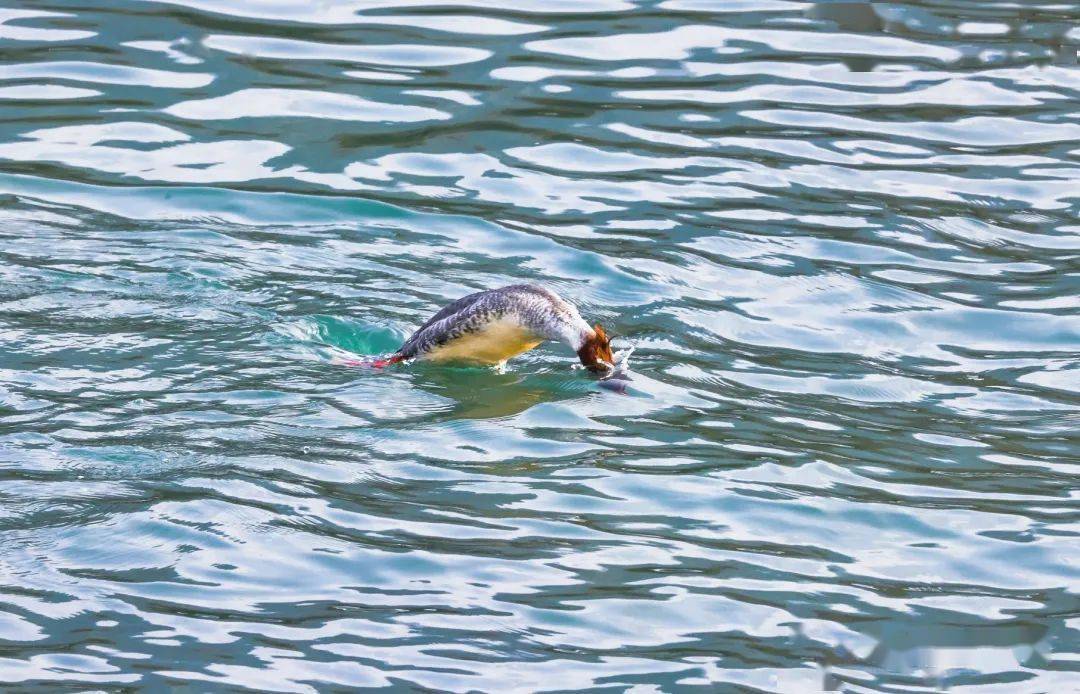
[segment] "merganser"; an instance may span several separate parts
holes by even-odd
[[[609,340],[600,324],[591,327],[583,320],[575,306],[546,288],[528,284],[520,284],[470,294],[444,307],[423,324],[398,350],[387,358],[373,362],[373,366],[384,366],[411,359],[439,361],[461,361],[502,366],[508,359],[534,348],[546,340],[558,341],[573,349],[584,366],[595,373],[610,370],[614,361]]]

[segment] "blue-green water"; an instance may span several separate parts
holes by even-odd
[[[1079,9],[1071,3],[938,2],[817,5],[783,0],[515,0],[56,2],[11,3],[0,17],[0,685],[15,690],[349,691],[886,691],[1060,692],[1080,690],[1080,277]],[[512,362],[506,372],[418,365],[379,372],[341,366],[344,357],[389,351],[439,306],[470,291],[526,280],[551,285],[635,349],[633,387],[625,396],[596,388],[566,351],[547,346]]]

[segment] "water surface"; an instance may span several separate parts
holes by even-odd
[[[895,4],[683,0],[235,2],[21,2],[0,11],[0,684],[43,691],[146,690],[307,692],[368,688],[456,691],[1071,691],[1080,677],[1078,446],[1080,423],[1080,137],[1077,9],[1066,3],[930,2]],[[470,291],[524,281],[547,283],[635,349],[633,386],[625,396],[599,389],[553,345],[516,359],[505,372],[420,366],[376,372],[341,366],[343,359],[389,351],[441,305]]]

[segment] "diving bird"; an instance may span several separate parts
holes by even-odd
[[[574,350],[583,365],[594,373],[611,370],[614,360],[608,338],[600,324],[591,327],[583,320],[576,307],[549,289],[531,284],[520,284],[470,294],[444,307],[413,333],[395,353],[384,359],[372,362],[373,366],[385,366],[406,360],[459,361],[502,366],[509,359],[531,349],[548,340],[562,343]]]

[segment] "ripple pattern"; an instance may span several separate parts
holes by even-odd
[[[1080,11],[1065,2],[810,3],[785,0],[454,0],[47,2],[0,9],[0,646],[0,686],[14,690],[399,691],[1074,691],[1079,676],[1080,259]],[[442,304],[469,291],[523,281],[548,283],[637,349],[628,394],[599,390],[555,347],[529,353],[504,372],[424,367],[373,372],[343,365],[357,354],[385,353]]]

